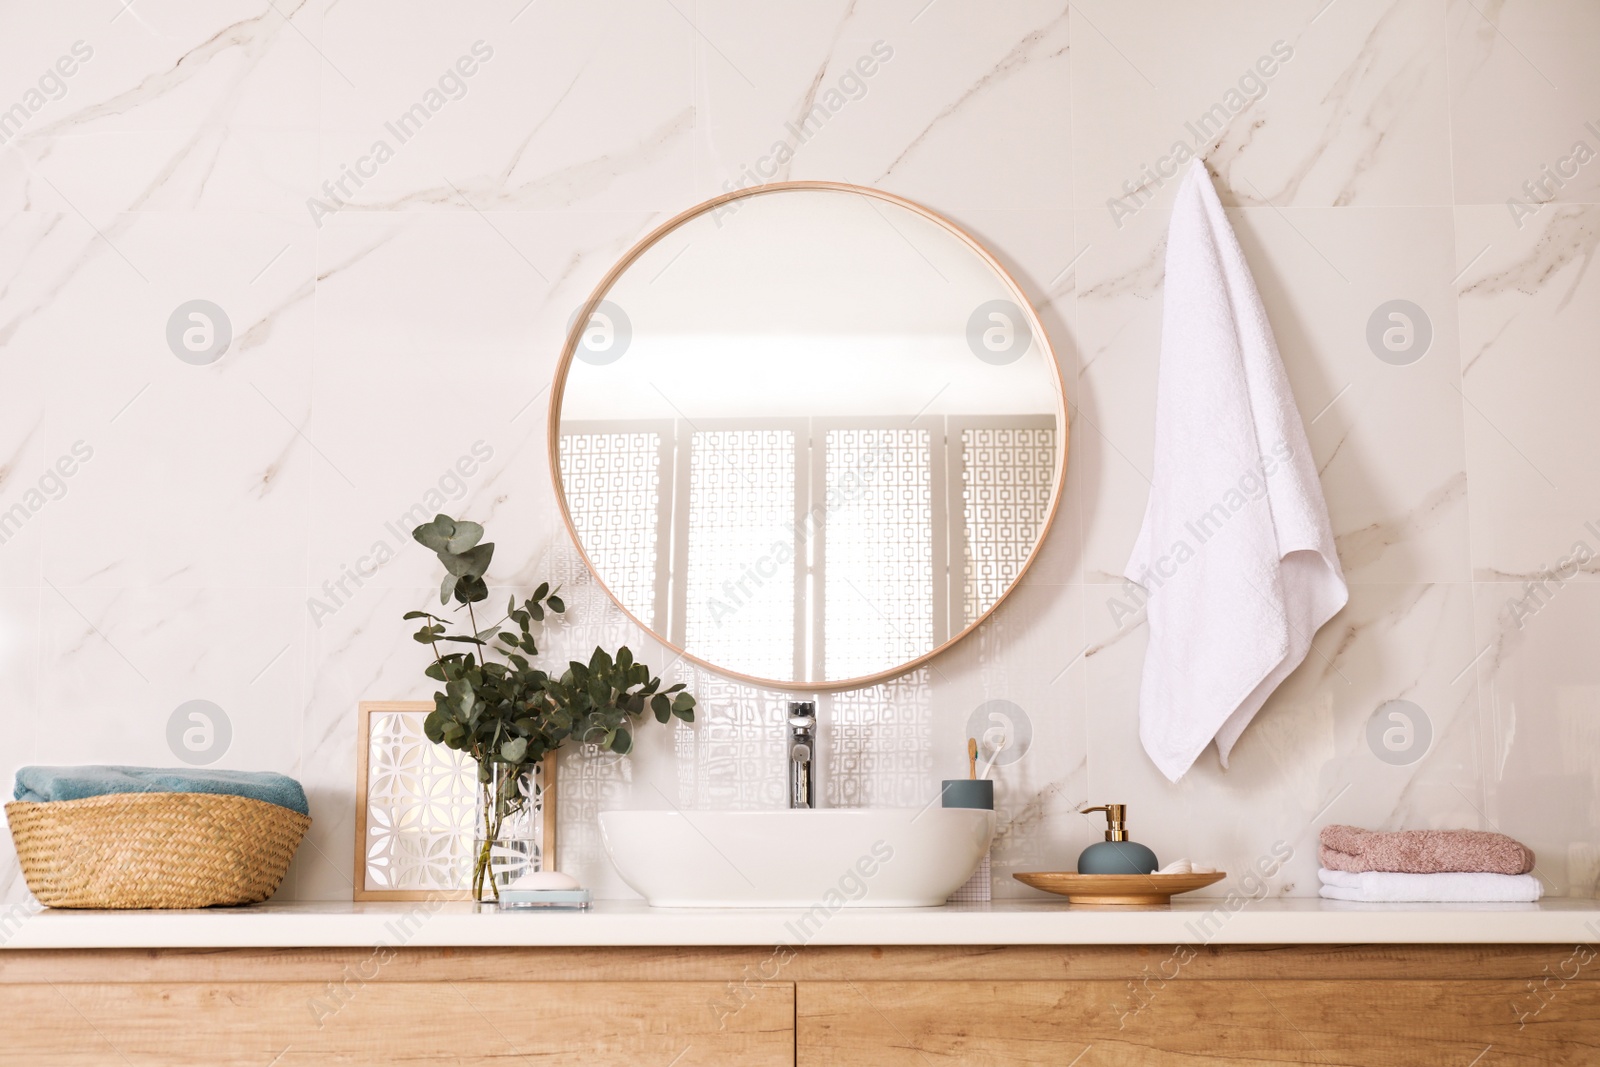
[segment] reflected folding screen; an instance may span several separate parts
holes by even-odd
[[[606,585],[652,629],[703,660],[739,664],[741,673],[777,679],[865,677],[886,662],[906,662],[943,643],[994,604],[1019,574],[1049,514],[1056,450],[1054,420],[1037,416],[925,416],[915,420],[793,419],[565,423],[561,437],[560,468],[576,533]]]

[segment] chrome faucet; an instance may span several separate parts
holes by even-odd
[[[816,723],[814,701],[789,702],[787,723],[788,733],[788,759],[789,809],[812,809],[816,808],[815,783]]]

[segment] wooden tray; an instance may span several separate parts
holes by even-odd
[[[1108,875],[1084,875],[1073,872],[1026,872],[1013,874],[1014,878],[1032,887],[1067,897],[1069,903],[1113,905],[1168,905],[1173,895],[1191,891],[1216,883],[1226,877],[1225,872],[1194,874]]]

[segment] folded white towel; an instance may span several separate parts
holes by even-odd
[[[1320,896],[1330,899],[1375,902],[1526,902],[1540,899],[1544,890],[1541,881],[1532,874],[1514,875],[1472,872],[1421,874],[1389,872],[1343,872],[1324,868],[1318,871],[1322,884]]]
[[[1316,630],[1344,606],[1348,596],[1313,458],[1267,318],[1244,257],[1202,163],[1195,161],[1176,196],[1167,242],[1163,332],[1158,386],[1152,490],[1125,577],[1146,587],[1149,636],[1140,692],[1140,735],[1147,753],[1168,778],[1176,782],[1214,738],[1224,769],[1234,743],[1277,685],[1305,658]]]

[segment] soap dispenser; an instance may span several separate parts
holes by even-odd
[[[1083,813],[1099,811],[1106,813],[1108,825],[1104,841],[1092,844],[1080,854],[1076,871],[1080,874],[1111,875],[1129,875],[1150,874],[1158,869],[1159,863],[1151,849],[1128,839],[1126,824],[1126,806],[1122,804],[1109,804],[1081,809]]]

